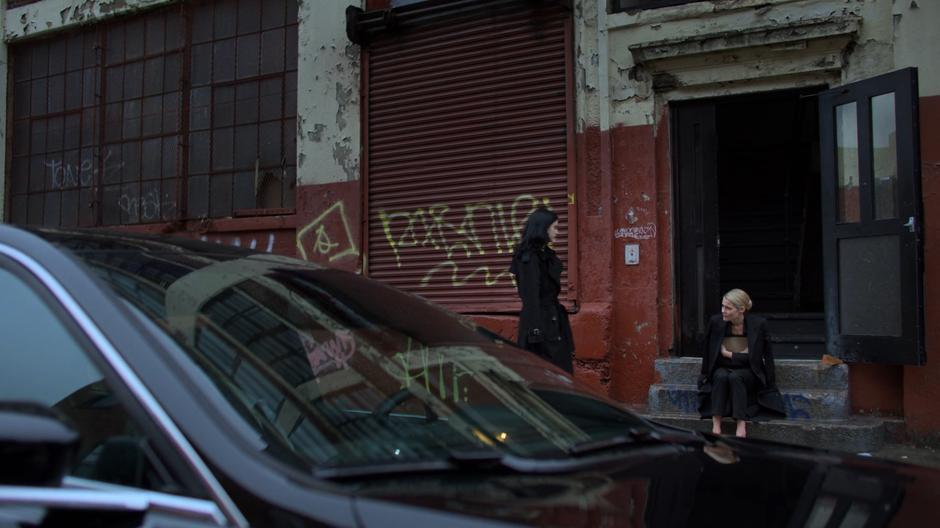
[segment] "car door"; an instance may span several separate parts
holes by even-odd
[[[923,254],[920,162],[918,126],[917,68],[908,68],[825,91],[819,97],[821,159],[823,250],[827,344],[828,353],[848,361],[893,364],[923,364],[925,360],[923,333]]]
[[[55,489],[24,486],[0,486],[0,505],[20,511],[32,511],[48,520],[50,515],[82,523],[137,515],[141,525],[148,525],[150,519],[162,518],[161,525],[177,518],[182,525],[217,526],[243,524],[237,516],[227,518],[204,485],[204,479],[194,473],[192,460],[182,460],[179,445],[151,420],[152,412],[145,410],[114,366],[121,358],[115,354],[106,361],[94,340],[94,330],[62,293],[56,291],[57,283],[38,263],[17,250],[0,244],[0,363],[0,400],[7,402],[33,402],[52,409],[80,434],[81,440],[76,458],[63,482],[63,487]]]

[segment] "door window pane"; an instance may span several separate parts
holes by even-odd
[[[836,134],[836,146],[837,152],[836,162],[838,174],[838,219],[839,223],[858,222],[860,218],[858,145],[857,104],[853,102],[846,104],[840,105],[835,108]]]
[[[102,373],[86,354],[86,349],[61,321],[47,301],[19,277],[7,269],[0,267],[0,314],[0,336],[0,400],[35,402],[55,410],[66,417],[81,436],[81,444],[70,475],[93,480],[164,492],[180,492],[181,488],[165,466],[158,458],[142,430],[131,418],[107,383]]]
[[[872,97],[871,102],[873,174],[874,182],[875,219],[897,218],[897,202],[896,198],[897,180],[897,158],[895,104],[894,92]]]

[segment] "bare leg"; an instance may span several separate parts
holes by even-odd
[[[736,423],[736,437],[746,438],[746,421],[742,420],[738,420]]]
[[[721,435],[721,416],[714,415],[716,416],[712,416],[712,431],[714,434]]]

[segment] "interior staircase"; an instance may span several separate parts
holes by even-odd
[[[886,420],[875,417],[852,415],[849,402],[848,366],[844,364],[829,365],[818,360],[792,359],[775,360],[777,384],[784,399],[787,419],[748,423],[748,437],[857,453],[876,451],[884,445],[886,438]],[[711,421],[699,418],[697,411],[697,391],[696,382],[701,366],[701,359],[693,357],[656,359],[655,367],[661,381],[649,387],[648,404],[644,417],[670,425],[705,431],[711,431]],[[724,419],[723,434],[734,434],[734,424],[731,419]]]
[[[818,359],[826,353],[825,338],[824,313],[760,313],[767,321],[767,330],[772,351],[776,359]]]

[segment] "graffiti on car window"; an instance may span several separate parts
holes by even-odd
[[[348,368],[348,362],[356,353],[356,342],[352,334],[348,331],[336,331],[330,338],[322,342],[318,342],[312,337],[304,333],[299,333],[300,339],[306,353],[307,359],[315,376],[326,370],[339,370]]]

